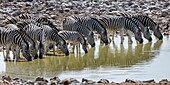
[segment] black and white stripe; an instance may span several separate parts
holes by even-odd
[[[58,34],[62,36],[62,37],[69,42],[67,43],[71,43],[68,41],[72,41],[72,43],[74,46],[73,47],[75,47],[75,44],[78,43],[79,44],[80,42],[82,46],[82,50],[83,49],[85,53],[88,53],[87,48],[87,44],[85,39],[84,36],[79,33],[75,31],[60,31]],[[73,49],[74,52],[74,48]]]

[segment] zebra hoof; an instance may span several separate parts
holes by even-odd
[[[43,55],[40,54],[39,57],[39,59],[43,59]]]
[[[86,51],[85,49],[85,53],[88,53],[87,49]]]
[[[4,59],[5,63],[7,60],[8,59]]]
[[[34,57],[34,59],[37,59],[38,58],[38,54],[37,53]]]

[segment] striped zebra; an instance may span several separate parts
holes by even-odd
[[[68,41],[69,44],[69,41],[72,41],[73,47],[73,53],[74,51],[75,45],[77,42],[77,44],[81,43],[82,47],[82,48],[86,54],[87,52],[88,54],[87,48],[87,44],[85,39],[84,36],[79,33],[75,31],[60,31],[58,34],[62,36],[64,39]]]
[[[31,31],[30,30],[27,30],[26,34],[31,37],[34,41],[35,42],[37,42],[37,38],[39,41],[39,45],[38,43],[39,47],[37,47],[39,51],[39,56],[34,56],[34,59],[37,59],[39,57],[41,60],[43,58],[44,50],[44,42],[43,35],[44,37],[43,33],[42,35],[43,31],[42,29],[37,26],[39,26],[37,22],[36,24],[34,21],[34,20],[29,19],[31,20],[21,19],[17,17],[7,17],[7,19],[2,23],[7,24],[13,24],[17,25],[17,27],[21,30],[25,31],[25,29],[22,29],[29,23],[33,23],[34,22],[34,24],[38,25],[34,28],[38,27],[37,28],[39,29],[35,29]],[[27,24],[26,24],[22,26],[16,24],[19,22],[21,22],[24,21],[22,22],[27,21]],[[35,34],[28,34],[28,31],[31,32],[35,32]],[[36,35],[35,36],[35,37],[32,36]],[[38,51],[33,51],[36,52]]]
[[[57,46],[58,44],[59,50],[60,48],[62,52],[65,53],[66,57],[67,55],[68,57],[69,53],[68,47],[66,42],[61,35],[58,34],[58,31],[52,28],[48,25],[44,25],[43,28],[45,32],[46,38],[46,50],[48,46],[49,48],[49,44],[55,42],[56,44]],[[55,51],[54,52],[55,54]]]
[[[87,27],[86,26],[82,26],[81,23],[76,20],[70,16],[68,17],[66,17],[63,22],[63,30],[73,31],[77,31],[78,32],[86,37],[88,42],[91,46],[92,47],[94,47],[95,46],[94,35],[92,31]]]
[[[112,30],[113,32],[113,36],[116,31],[120,31],[121,40],[121,44],[123,44],[124,37],[123,39],[123,37],[124,31],[128,32],[130,31],[134,33],[135,37],[136,40],[140,42],[138,43],[143,43],[142,34],[141,36],[141,31],[138,27],[131,19],[124,17],[120,17],[106,16],[101,16],[99,19],[99,20],[103,25],[103,26],[109,30]],[[128,35],[129,41],[131,44],[132,42],[130,35]]]
[[[34,24],[35,25],[31,28],[35,28],[38,27],[36,28],[40,27],[41,29],[42,30],[38,29],[40,30],[34,33],[36,33],[38,32],[40,36],[37,35],[37,39],[39,37],[40,38],[41,36],[41,39],[38,39],[39,43],[40,41],[39,46],[39,57],[40,59],[44,57],[43,56],[45,49],[45,45],[44,47],[45,41],[44,42],[45,39],[44,38],[46,37],[42,38],[44,36],[42,33],[43,33],[42,24],[44,25],[48,25],[52,28],[56,30],[58,31],[56,32],[60,31],[53,25],[53,23],[46,18],[44,17],[34,17],[30,15],[24,14],[22,14],[16,17],[11,17],[7,18],[7,21],[6,19],[5,24],[11,23],[15,24],[20,21],[24,21],[22,22],[26,21],[28,23],[26,24],[25,22],[25,25],[21,26],[21,29],[29,23],[33,24],[28,26],[29,27],[30,27]],[[34,39],[36,39],[37,40],[34,36],[33,40]],[[34,57],[35,59],[38,57]],[[35,35],[37,34],[33,34]],[[31,37],[33,37],[32,35]],[[68,53],[67,54],[68,56]]]
[[[17,46],[22,49],[22,53],[25,58],[29,61],[33,60],[32,59],[31,55],[30,54],[29,48],[29,44],[26,42],[24,38],[22,38],[22,37],[18,31],[19,30],[13,29],[8,29],[1,27],[0,28],[0,45],[6,47],[7,48],[6,51],[7,51],[5,59],[6,61],[8,59],[9,49],[11,46],[14,47],[13,49],[12,47],[13,52],[16,50],[16,52],[20,52],[18,51],[19,49],[14,49],[15,47],[16,46]]]
[[[23,28],[28,34],[29,35],[35,40],[37,40],[43,43],[44,47],[43,52],[44,55],[44,51],[47,49],[45,48],[48,41],[52,41],[57,43],[59,44],[59,48],[64,52],[66,56],[70,54],[69,53],[66,42],[65,41],[59,34],[58,36],[58,31],[57,31],[53,29],[47,25],[43,25],[39,23],[38,22],[39,26],[39,28],[37,25],[24,21],[26,22],[18,22],[17,25],[18,26],[21,28]],[[41,41],[42,36],[44,36],[44,37]],[[42,29],[44,33],[40,33],[42,32]],[[38,31],[39,29],[39,33]]]
[[[37,59],[39,57],[41,60],[43,58],[44,50],[45,50],[44,46],[45,42],[45,33],[43,29],[39,26],[37,26],[39,23],[36,23],[33,24],[28,21],[29,22],[25,21],[20,21],[22,22],[17,22],[16,25],[19,29],[21,29],[26,32],[27,35],[33,39],[36,44],[36,46],[39,46],[37,47],[39,51],[39,56],[34,57],[34,59]],[[36,25],[34,24],[38,24]]]
[[[88,16],[81,16],[74,15],[70,16],[72,17],[76,20],[81,23],[81,25],[88,27],[89,29],[93,31],[97,31],[97,33],[99,33],[101,37],[101,39],[107,46],[108,42],[107,32],[106,28],[104,28],[102,24],[95,18]]]
[[[144,38],[146,38],[150,43],[152,41],[152,37],[151,36],[148,28],[143,25],[140,21],[134,18],[132,18],[126,17],[130,19],[136,24],[143,34]]]
[[[28,36],[25,32],[26,31],[22,31],[24,30],[18,28],[16,25],[12,24],[8,24],[3,28],[15,30],[19,32],[23,39],[24,39],[28,42],[30,46],[29,45],[30,50],[29,48],[31,56],[35,57],[39,56],[37,54],[37,52],[34,40]],[[19,58],[21,58],[19,56],[21,55],[16,56]],[[19,53],[20,51],[16,54],[21,54]],[[16,46],[16,48],[17,48],[17,47]],[[14,58],[15,58],[15,57],[14,56]]]
[[[151,18],[145,15],[140,14],[132,15],[127,14],[123,13],[121,13],[122,16],[126,16],[127,18],[127,16],[131,18],[133,18],[141,22],[144,26],[149,28],[149,29],[153,31],[154,36],[155,36],[160,40],[164,39],[163,38],[163,36],[160,30],[160,28],[158,24],[154,22]]]

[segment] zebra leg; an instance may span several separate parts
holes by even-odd
[[[36,50],[37,48],[39,51],[39,47],[37,46],[39,46],[37,42],[35,42],[36,46]],[[35,56],[34,59],[38,59],[38,56]]]
[[[8,61],[8,58],[10,60],[9,54],[9,50],[11,46],[9,45],[7,45],[6,50],[6,58],[5,56],[4,61]]]
[[[18,59],[24,59],[20,57],[20,50],[19,46],[16,46],[15,50],[16,52],[16,61],[20,60]]]
[[[121,28],[120,33],[121,40],[121,44],[123,44],[124,38],[123,36],[124,32],[124,28]]]
[[[130,31],[128,29],[127,33],[128,39],[128,43],[131,44],[134,42],[132,41]]]
[[[111,32],[112,34],[109,33],[109,39],[111,43],[111,39],[112,40],[114,44],[114,33],[116,32],[113,32],[115,31]],[[111,38],[110,39],[110,37],[111,37]]]
[[[16,58],[16,51],[14,45],[13,47],[12,45],[11,50],[13,54],[13,60],[17,59]]]
[[[43,58],[44,50],[44,46],[40,41],[39,46],[39,52],[40,50],[39,54],[39,58],[42,59]]]
[[[55,42],[53,42],[53,55],[55,55]]]
[[[47,54],[50,49],[50,45],[48,41],[46,41],[45,48],[45,52],[44,50],[45,54]]]
[[[3,56],[5,60],[5,48],[3,47],[2,51],[3,49]]]

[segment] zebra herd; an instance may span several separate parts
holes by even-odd
[[[72,15],[64,18],[63,23],[62,22],[63,27],[62,29],[58,29],[54,24],[54,23],[47,18],[42,16],[40,17],[36,17],[26,14],[22,14],[15,17],[9,17],[4,21],[3,22],[4,26],[0,27],[0,46],[2,46],[7,49],[6,50],[6,54],[3,56],[6,62],[9,58],[9,52],[11,48],[11,50],[14,56],[15,60],[18,60],[20,57],[20,52],[21,50],[23,56],[29,61],[30,61],[34,58],[35,59],[39,58],[42,59],[44,54],[48,52],[50,46],[52,44],[55,54],[55,45],[59,49],[67,56],[70,54],[68,47],[68,45],[69,41],[73,41],[74,46],[77,42],[81,44],[83,49],[85,53],[89,53],[87,48],[90,43],[91,47],[95,47],[94,31],[98,34],[99,34],[101,41],[106,44],[105,45],[109,44],[109,39],[111,36],[110,34],[112,34],[112,39],[114,40],[114,34],[118,31],[120,32],[121,40],[121,44],[123,44],[123,39],[124,41],[123,34],[127,33],[129,41],[129,43],[133,43],[132,42],[130,31],[131,32],[133,33],[135,38],[139,43],[143,43],[143,39],[142,36],[148,40],[150,43],[152,40],[150,29],[156,37],[160,40],[162,40],[163,36],[162,35],[159,27],[152,19],[145,15],[130,15],[121,13],[122,16],[103,15],[98,18],[96,18],[89,16]]]

